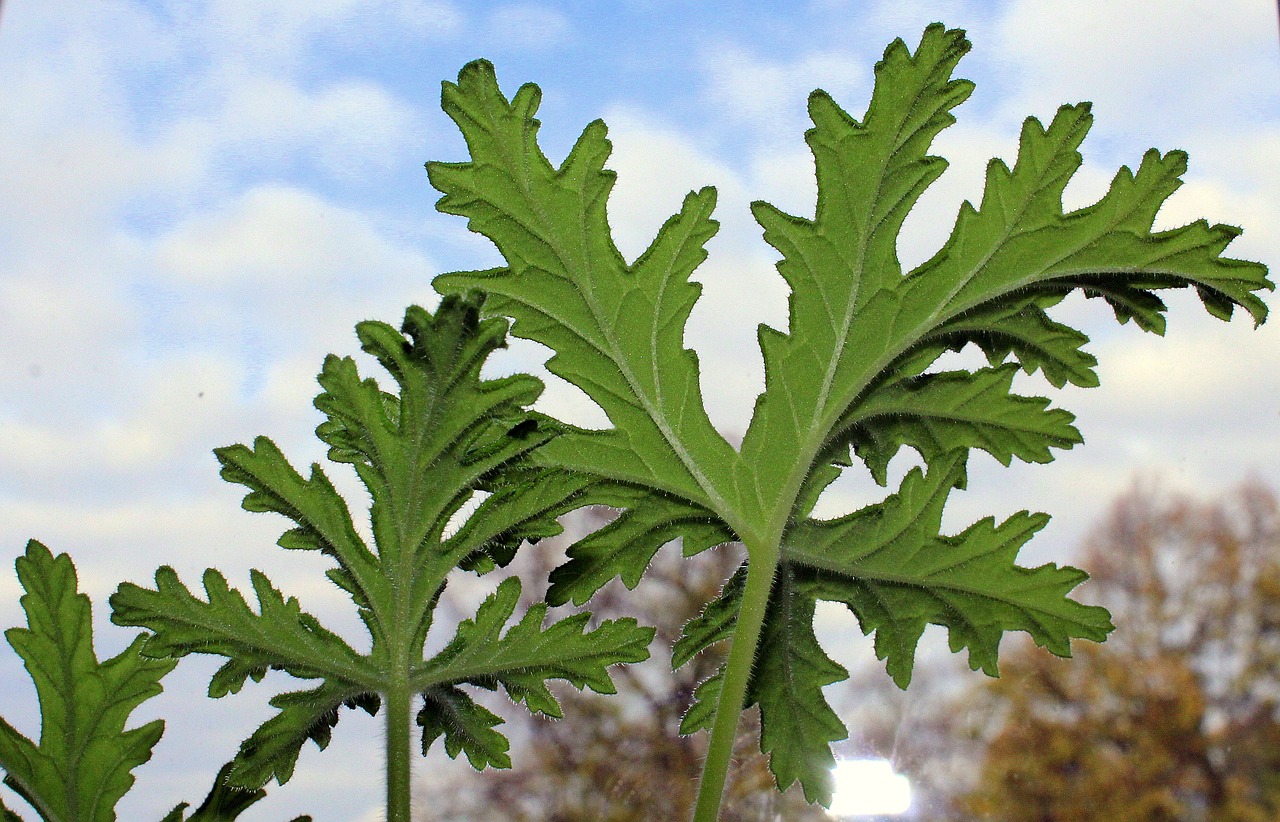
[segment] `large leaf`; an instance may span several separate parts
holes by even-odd
[[[614,575],[635,586],[658,546],[679,536],[692,551],[734,537],[746,543],[750,561],[676,646],[677,663],[717,640],[745,638],[750,676],[715,676],[702,685],[683,727],[692,731],[717,721],[715,705],[761,704],[763,744],[781,786],[798,779],[811,799],[829,800],[829,742],[844,735],[821,690],[844,676],[815,643],[811,616],[818,598],[844,602],[854,611],[897,683],[909,682],[917,639],[929,622],[947,627],[954,650],[968,649],[972,666],[995,674],[999,640],[1007,630],[1025,630],[1054,654],[1069,655],[1071,639],[1102,640],[1111,626],[1107,615],[1067,598],[1085,574],[1072,568],[1016,566],[1017,551],[1048,519],[1036,513],[982,521],[955,535],[940,534],[941,511],[974,448],[1003,461],[1045,462],[1081,440],[1070,413],[1013,392],[1015,371],[1040,372],[1054,386],[1098,384],[1085,334],[1050,317],[1053,307],[1073,290],[1107,301],[1120,321],[1163,334],[1162,288],[1195,288],[1211,315],[1226,319],[1238,305],[1260,323],[1268,311],[1256,292],[1273,288],[1262,265],[1221,256],[1240,229],[1199,221],[1169,231],[1153,231],[1153,219],[1187,167],[1184,153],[1148,151],[1135,171],[1122,166],[1099,202],[1068,213],[1062,208],[1062,191],[1081,164],[1080,145],[1092,121],[1089,104],[1062,106],[1049,123],[1026,119],[1013,168],[992,160],[979,207],[964,202],[950,239],[930,260],[905,273],[896,257],[900,227],[922,193],[947,167],[928,147],[973,87],[951,75],[970,46],[962,32],[931,25],[914,51],[895,40],[878,64],[867,114],[855,120],[821,90],[808,100],[819,197],[812,217],[789,215],[761,201],[752,207],[791,290],[788,329],[759,329],[766,381],[738,452],[710,426],[703,408],[695,355],[684,348],[685,325],[699,288],[688,280],[713,229],[711,189],[691,193],[642,257],[629,264],[616,252],[605,216],[614,174],[604,168],[610,148],[603,123],[591,123],[558,168],[537,145],[539,90],[527,84],[508,100],[488,62],[471,63],[444,89],[443,105],[468,142],[467,162],[428,164],[431,182],[444,194],[438,205],[493,241],[507,264],[498,269],[442,275],[434,283],[445,294],[483,287],[494,295],[483,310],[514,319],[513,332],[551,347],[550,370],[580,387],[605,410],[612,426],[600,431],[570,430],[533,458],[593,478],[579,499],[624,509],[614,524],[578,543],[553,578],[552,598],[582,602]],[[819,495],[857,456],[885,484],[890,460],[903,445],[916,449],[926,462],[882,501],[834,521],[810,518]],[[986,354],[991,367],[967,371],[931,371],[941,354],[972,344]]]
[[[607,666],[646,658],[653,632],[630,619],[608,622],[584,632],[586,614],[541,627],[546,607],[534,607],[499,640],[498,633],[512,616],[519,583],[507,581],[441,653],[424,661],[424,645],[448,574],[460,567],[482,572],[509,561],[520,542],[558,533],[557,515],[582,503],[590,478],[530,464],[529,454],[559,434],[558,425],[527,410],[542,388],[532,376],[481,379],[480,368],[489,353],[504,343],[505,322],[479,319],[480,297],[446,298],[434,316],[419,307],[409,308],[401,331],[375,321],[356,327],[363,347],[394,377],[399,391],[386,393],[373,379],[361,378],[352,359],[329,356],[318,379],[324,390],[314,403],[327,417],[317,430],[334,462],[352,464],[371,496],[372,547],[359,535],[345,502],[318,464],[305,479],[268,438],[216,450],[226,479],[246,486],[245,509],[283,514],[296,525],[279,539],[281,547],[321,551],[336,562],[328,577],[350,595],[371,635],[369,652],[357,651],[254,570],[254,607],[215,570],[205,572],[203,598],[191,593],[170,568],[159,569],[154,590],[126,582],[111,599],[115,623],[151,629],[142,652],[162,659],[206,652],[228,659],[210,682],[210,696],[221,697],[276,668],[314,684],[310,689],[283,693],[270,701],[278,711],[245,741],[229,773],[229,783],[252,791],[273,778],[283,785],[293,774],[301,748],[309,739],[324,749],[343,707],[359,707],[373,714],[392,703],[408,706],[414,693],[422,696],[423,753],[442,732],[451,757],[465,750],[474,764],[507,766],[504,739],[495,730],[482,733],[457,717],[480,711],[459,686],[503,687],[534,710],[555,715],[559,711],[544,682],[555,677],[608,693],[612,688]],[[482,492],[487,495],[461,526],[448,527],[463,505]],[[467,733],[485,740],[487,756],[474,755],[476,743],[458,741]]]

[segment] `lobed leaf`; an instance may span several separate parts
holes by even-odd
[[[269,668],[278,668],[300,678],[317,678],[343,682],[348,689],[375,690],[383,684],[376,666],[302,610],[297,598],[287,598],[258,570],[250,573],[260,610],[255,614],[239,591],[229,587],[222,573],[208,568],[203,579],[207,602],[192,595],[171,567],[163,566],[155,574],[156,590],[123,582],[111,599],[115,623],[148,628],[152,633],[141,649],[150,657],[176,659],[191,653],[208,653],[227,657],[228,661],[215,673],[210,683],[209,696],[216,698],[239,692],[248,677],[260,681]]]
[[[942,507],[976,447],[1001,461],[1044,462],[1082,440],[1070,413],[1012,392],[1015,371],[1041,372],[1052,385],[1094,386],[1098,381],[1087,337],[1049,314],[1073,290],[1109,303],[1118,321],[1163,334],[1162,288],[1194,288],[1211,315],[1225,319],[1239,306],[1260,324],[1268,312],[1257,292],[1274,288],[1262,265],[1222,256],[1239,229],[1200,221],[1163,232],[1152,223],[1187,167],[1184,153],[1147,151],[1136,171],[1122,166],[1098,203],[1067,213],[1062,191],[1081,164],[1079,147],[1093,120],[1088,103],[1060,107],[1049,124],[1025,120],[1014,167],[992,160],[979,206],[964,202],[949,240],[930,260],[905,273],[896,255],[901,222],[947,164],[928,149],[974,86],[951,75],[970,45],[961,31],[929,25],[914,52],[898,39],[883,54],[866,114],[855,120],[821,90],[808,99],[818,195],[813,217],[791,215],[761,201],[751,206],[791,291],[787,330],[759,328],[766,381],[738,452],[709,425],[700,398],[696,356],[683,347],[685,325],[699,288],[688,280],[713,229],[711,189],[691,193],[642,258],[628,265],[614,248],[605,213],[613,181],[603,123],[591,123],[559,169],[538,148],[535,85],[504,98],[489,63],[472,63],[444,90],[443,105],[467,139],[468,162],[427,166],[442,211],[463,216],[505,256],[504,268],[440,276],[434,286],[448,295],[482,287],[494,293],[483,311],[514,319],[513,332],[551,347],[550,369],[585,391],[607,414],[612,427],[593,432],[569,428],[534,459],[592,478],[574,504],[600,503],[622,509],[616,521],[572,546],[568,563],[553,573],[550,600],[583,602],[615,575],[634,587],[660,544],[681,537],[692,551],[737,537],[748,547],[749,563],[689,627],[673,652],[677,664],[748,625],[750,676],[713,677],[701,684],[681,730],[707,728],[726,682],[762,707],[762,743],[781,786],[799,780],[810,798],[829,799],[829,743],[844,734],[820,689],[844,676],[811,639],[814,601],[841,601],[853,610],[898,684],[909,682],[918,638],[929,622],[947,627],[953,650],[968,649],[971,665],[994,675],[1002,633],[1022,629],[1055,654],[1068,655],[1072,638],[1101,641],[1112,627],[1106,613],[1068,598],[1085,574],[1073,568],[1016,566],[1017,551],[1048,519],[1023,512],[998,523],[988,518],[953,536],[939,533]],[[890,460],[903,445],[916,449],[927,462],[881,502],[830,522],[810,517],[820,495],[857,456],[884,485]],[[942,354],[972,344],[984,353],[992,367],[966,372],[930,370]],[[747,603],[744,579],[754,573],[767,583]]]
[[[504,769],[510,768],[509,742],[504,735],[492,729],[504,722],[497,715],[477,703],[457,686],[445,685],[428,687],[423,693],[424,703],[416,718],[416,722],[422,729],[422,752],[425,756],[436,739],[444,736],[446,754],[455,760],[460,753],[464,753],[472,767],[479,771],[489,767]]]
[[[32,742],[0,718],[0,767],[5,773],[4,782],[34,807],[43,819],[106,822],[116,819],[115,806],[134,783],[133,769],[147,762],[165,724],[159,719],[125,730],[130,716],[141,703],[161,692],[160,681],[177,663],[147,658],[139,653],[144,639],[139,637],[118,655],[100,663],[93,648],[91,606],[88,597],[79,593],[74,565],[67,554],[56,555],[33,539],[15,565],[24,593],[20,600],[29,627],[7,629],[5,637],[22,659],[35,685],[40,704],[41,730],[39,745]],[[0,806],[7,819],[18,819],[16,813]]]
[[[686,197],[680,212],[667,221],[650,247],[633,263],[627,264],[615,247],[607,224],[606,203],[615,175],[603,167],[611,150],[603,122],[589,124],[559,169],[553,168],[536,143],[539,89],[524,85],[509,102],[499,90],[492,64],[478,60],[464,67],[456,84],[445,83],[441,104],[467,139],[471,162],[427,164],[432,184],[444,193],[437,207],[444,212],[468,217],[471,228],[492,240],[507,260],[506,268],[445,275],[434,280],[438,290],[455,294],[479,287],[489,294],[488,311],[514,317],[513,334],[540,342],[555,350],[547,368],[581,388],[604,410],[615,427],[607,432],[571,429],[543,450],[540,458],[576,471],[667,492],[675,507],[698,506],[709,519],[728,493],[734,450],[711,424],[702,403],[696,354],[684,347],[683,328],[701,289],[688,276],[706,256],[703,247],[718,227],[709,215],[715,204],[715,190],[707,188]]]
[[[648,658],[648,648],[656,629],[639,626],[632,618],[605,621],[590,631],[585,630],[590,616],[584,613],[575,614],[544,627],[547,605],[535,603],[516,624],[506,627],[518,602],[521,587],[518,579],[510,578],[500,584],[497,591],[482,603],[475,618],[460,623],[456,636],[439,654],[415,667],[412,676],[415,690],[449,688],[462,681],[492,687],[501,685],[515,702],[523,702],[530,711],[557,718],[561,717],[560,705],[545,685],[548,679],[563,679],[579,689],[590,688],[599,693],[617,692],[606,668],[618,662],[637,662]],[[458,699],[439,697],[451,711],[457,710]]]
[[[636,487],[598,484],[592,488],[589,499],[594,503],[622,508],[620,515],[607,525],[575,543],[568,551],[569,561],[552,572],[546,598],[550,605],[559,605],[571,601],[581,606],[600,588],[615,577],[620,577],[629,589],[634,589],[659,548],[664,544],[678,538],[683,538],[686,556],[733,539],[733,534],[719,521],[708,518],[706,510],[667,495],[654,495]]]
[[[594,478],[536,464],[529,456],[561,434],[564,427],[528,409],[542,388],[530,375],[484,380],[479,374],[488,355],[505,342],[506,322],[479,319],[480,295],[445,298],[435,314],[410,306],[400,331],[380,321],[356,326],[361,345],[395,380],[398,390],[390,393],[360,374],[352,358],[328,357],[318,378],[322,390],[314,404],[326,417],[317,430],[332,461],[352,465],[371,497],[372,548],[360,537],[344,500],[318,464],[305,480],[268,438],[216,450],[226,480],[246,485],[245,509],[283,514],[296,525],[279,540],[282,547],[320,550],[337,562],[328,577],[350,595],[372,639],[368,653],[358,652],[255,570],[251,575],[257,610],[214,569],[204,573],[205,600],[193,595],[168,566],[157,571],[154,590],[125,582],[111,599],[116,624],[145,626],[153,632],[142,653],[168,659],[206,652],[227,658],[210,682],[210,696],[220,697],[275,668],[316,684],[308,690],[286,692],[270,700],[275,713],[245,741],[227,773],[228,785],[254,791],[273,778],[281,785],[291,778],[304,743],[326,747],[343,707],[408,711],[414,693],[422,696],[423,752],[441,734],[451,757],[464,750],[476,765],[505,763],[506,743],[484,710],[473,703],[460,686],[494,687],[499,684],[533,710],[558,716],[559,708],[544,683],[552,677],[611,692],[607,666],[646,658],[653,632],[630,620],[610,621],[584,633],[585,613],[541,628],[546,606],[536,606],[499,638],[517,603],[518,583],[505,582],[439,655],[424,660],[424,645],[449,574],[457,569],[484,571],[509,562],[520,543],[559,533],[558,516],[590,499]],[[388,750],[388,765],[407,786],[407,750]],[[485,497],[461,525],[450,521],[477,494]],[[408,728],[411,715],[387,718],[390,727]]]
[[[1016,366],[1004,366],[972,372],[937,372],[903,378],[884,386],[852,406],[838,425],[878,482],[885,485],[888,463],[903,444],[913,447],[929,462],[952,450],[978,448],[987,452],[1007,466],[1014,457],[1033,464],[1052,461],[1050,447],[1069,448],[1082,441],[1071,413],[1059,409],[1047,410],[1048,399],[1023,397],[1011,394],[1011,385]]]
[[[327,678],[322,684],[308,691],[287,692],[273,697],[268,704],[279,710],[244,741],[228,773],[229,784],[251,789],[260,788],[273,778],[282,785],[291,778],[303,745],[310,740],[321,750],[327,747],[341,707],[359,707],[371,715],[376,714],[380,703],[377,693],[364,692]]]
[[[795,525],[784,547],[784,564],[810,572],[808,588],[816,598],[845,602],[858,618],[865,633],[876,632],[876,656],[887,660],[889,673],[902,688],[910,681],[916,643],[926,624],[938,624],[949,629],[952,651],[969,648],[970,666],[996,676],[998,644],[1004,631],[1023,630],[1055,654],[1069,657],[1071,637],[1102,641],[1113,627],[1105,608],[1081,605],[1066,596],[1087,577],[1078,569],[1045,565],[1031,570],[1014,564],[1019,548],[1048,521],[1047,515],[1018,513],[998,525],[988,517],[953,537],[939,533],[943,507],[950,489],[964,483],[963,452],[954,452],[933,462],[927,474],[913,468],[898,491],[883,502],[834,521],[809,520]]]

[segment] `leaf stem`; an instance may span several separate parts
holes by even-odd
[[[746,543],[750,558],[743,598],[725,667],[692,822],[717,822],[740,719],[754,662],[774,577],[780,556],[780,539],[756,544]]]
[[[387,690],[385,703],[386,717],[386,783],[387,791],[386,822],[410,822],[411,741],[410,734],[411,693],[406,678],[405,683],[395,683]]]

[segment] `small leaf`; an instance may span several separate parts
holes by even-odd
[[[424,660],[425,645],[447,577],[456,570],[483,571],[509,563],[520,543],[560,533],[557,516],[591,502],[595,478],[536,463],[531,456],[566,431],[564,426],[527,408],[537,399],[542,384],[526,374],[488,380],[479,375],[488,355],[505,344],[506,322],[479,318],[480,295],[445,298],[435,314],[410,306],[400,329],[372,320],[356,326],[361,345],[393,377],[398,391],[385,391],[371,378],[362,378],[352,358],[326,357],[315,405],[326,416],[316,433],[329,447],[329,459],[353,467],[371,498],[372,547],[360,536],[346,503],[318,464],[305,479],[269,438],[216,450],[224,479],[246,486],[245,509],[283,515],[295,524],[279,541],[284,548],[319,550],[337,564],[327,576],[351,597],[371,639],[366,653],[327,629],[258,571],[251,572],[255,608],[214,569],[204,572],[204,600],[190,592],[170,567],[158,569],[154,590],[124,582],[111,599],[116,624],[144,626],[153,632],[142,653],[171,659],[202,652],[227,658],[210,682],[209,695],[219,698],[276,669],[313,684],[309,689],[284,692],[270,700],[276,712],[245,741],[227,773],[227,785],[255,791],[272,779],[283,785],[293,776],[302,747],[309,741],[325,749],[344,706],[404,713],[385,717],[389,728],[408,728],[415,695],[426,703],[418,715],[426,746],[441,735],[451,757],[465,751],[474,764],[510,766],[496,718],[469,700],[462,686],[493,689],[499,684],[534,711],[558,717],[559,706],[544,683],[554,678],[612,693],[609,665],[646,659],[653,630],[615,619],[586,632],[589,615],[580,614],[543,627],[546,605],[534,606],[508,629],[519,595],[518,581],[505,582],[439,655]],[[388,752],[388,768],[407,786],[409,746]],[[477,495],[486,496],[455,531],[449,523]]]
[[[591,502],[624,508],[623,512],[609,524],[574,543],[568,551],[569,561],[551,573],[547,602],[555,606],[571,601],[579,605],[583,604],[601,587],[615,577],[620,577],[628,588],[635,587],[659,548],[667,542],[683,537],[686,556],[710,546],[732,541],[734,536],[703,508],[669,496],[659,497],[631,487],[597,485],[589,492]]]
[[[508,754],[509,742],[502,734],[491,729],[503,723],[500,717],[476,703],[459,688],[452,686],[433,686],[423,692],[424,704],[417,716],[417,724],[422,727],[422,752],[424,756],[437,738],[444,736],[446,754],[455,759],[459,753],[465,753],[471,766],[479,771],[487,767],[503,769],[511,768],[511,760]]]
[[[1023,630],[1056,655],[1069,656],[1071,637],[1102,641],[1113,626],[1105,609],[1073,602],[1066,596],[1086,578],[1078,569],[1045,565],[1031,570],[1014,564],[1019,548],[1049,520],[1045,515],[1016,514],[998,525],[989,517],[950,538],[939,533],[942,509],[950,489],[963,482],[964,464],[961,453],[955,452],[935,461],[926,476],[917,468],[908,473],[899,492],[881,503],[837,520],[802,522],[788,535],[784,562],[787,567],[813,571],[808,590],[817,598],[845,602],[856,615],[865,633],[876,632],[876,656],[887,660],[889,674],[904,689],[910,680],[916,642],[929,622],[949,628],[953,652],[968,648],[972,667],[996,676],[998,644],[1004,631]]]
[[[814,600],[801,591],[789,567],[775,584],[760,642],[760,659],[748,692],[747,705],[760,704],[761,750],[770,755],[770,767],[782,791],[799,779],[807,800],[827,806],[831,803],[833,788],[831,774],[835,761],[829,743],[846,738],[848,731],[822,695],[823,686],[848,679],[848,672],[824,653],[813,631]]]
[[[131,770],[148,761],[165,725],[159,719],[125,730],[130,714],[143,702],[161,692],[160,681],[177,663],[146,658],[139,653],[143,640],[141,636],[117,656],[100,663],[93,648],[91,606],[88,597],[78,592],[75,567],[67,554],[53,555],[44,545],[32,539],[15,565],[24,593],[20,601],[27,616],[28,628],[10,628],[4,635],[23,661],[34,682],[40,702],[41,728],[40,742],[37,746],[0,718],[0,766],[5,772],[5,782],[48,820],[114,821],[116,804],[135,783]],[[4,809],[6,817],[17,818],[14,812]]]
[[[1066,449],[1082,441],[1071,413],[1058,409],[1047,410],[1048,399],[1023,397],[1010,393],[1016,365],[970,372],[940,372],[905,378],[878,390],[848,411],[840,424],[879,484],[885,484],[888,463],[902,444],[915,448],[928,462],[956,448],[982,448],[1006,466],[1015,457],[1034,464],[1052,461],[1051,447]]]
[[[230,784],[250,789],[260,788],[273,778],[282,785],[291,778],[302,746],[311,740],[321,751],[329,745],[332,728],[337,724],[339,707],[362,707],[371,715],[377,712],[378,701],[375,696],[356,692],[337,683],[327,682],[309,691],[289,692],[272,697],[270,705],[279,710],[243,742],[241,748],[228,773]]]
[[[649,658],[648,646],[656,633],[653,628],[639,626],[633,618],[606,620],[593,630],[586,630],[589,615],[579,613],[545,626],[546,604],[534,604],[520,620],[502,633],[517,604],[521,587],[517,578],[504,579],[497,591],[482,603],[474,619],[462,622],[454,639],[439,654],[415,668],[411,676],[416,689],[424,692],[465,681],[492,687],[500,684],[514,701],[523,702],[530,711],[557,718],[561,717],[560,705],[545,685],[548,679],[563,679],[579,689],[590,688],[599,693],[617,692],[606,668],[619,662],[637,662]],[[437,724],[423,727],[436,728],[445,720],[432,720]],[[456,700],[449,697],[444,704],[455,706]]]
[[[747,575],[748,566],[745,562],[728,580],[716,598],[710,601],[698,616],[686,623],[681,636],[673,646],[671,664],[673,669],[681,667],[702,651],[714,644],[730,637],[735,626]]]
[[[692,702],[682,718],[679,731],[683,735],[690,735],[703,730],[709,730],[712,726],[720,694],[724,671],[722,667],[698,685],[694,692]]]

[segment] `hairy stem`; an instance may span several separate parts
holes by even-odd
[[[780,554],[779,541],[754,545],[747,543],[750,559],[744,593],[729,651],[701,778],[692,822],[717,822],[747,688],[755,659],[759,639]]]
[[[411,702],[412,696],[406,677],[404,683],[395,683],[387,690],[384,709],[386,713],[386,783],[387,789],[386,822],[410,822],[411,741],[410,736]]]

